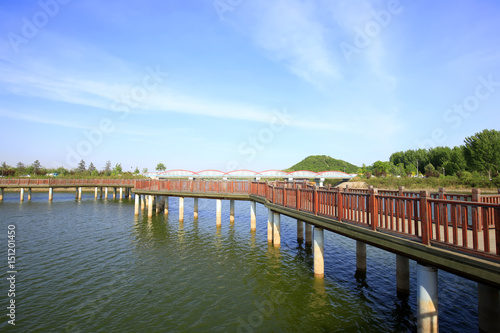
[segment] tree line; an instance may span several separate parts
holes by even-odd
[[[377,161],[370,167],[363,166],[359,171],[369,178],[372,174],[378,177],[390,175],[399,176],[409,176],[424,175],[428,177],[453,176],[464,177],[476,176],[477,177],[486,176],[490,179],[498,177],[500,168],[500,132],[495,130],[484,130],[464,139],[464,145],[453,147],[437,147],[429,149],[421,149],[396,152],[391,155],[389,161]]]

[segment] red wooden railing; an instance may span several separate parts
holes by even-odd
[[[59,178],[38,179],[34,179],[27,178],[23,179],[0,179],[0,186],[4,185],[5,186],[13,185],[30,187],[31,186],[86,186],[94,186],[92,185],[98,186],[113,185],[117,186],[120,185],[129,187],[130,186],[134,186],[136,180],[132,179],[63,179]]]

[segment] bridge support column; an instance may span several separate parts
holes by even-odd
[[[273,241],[273,223],[274,225],[273,216],[273,211],[270,209],[268,209],[268,220],[267,237],[268,243],[274,242]]]
[[[165,197],[164,210],[164,214],[167,215],[168,215],[169,209],[169,197],[167,196]]]
[[[128,193],[128,197],[130,201],[132,198],[132,189],[131,188],[127,188]]]
[[[230,223],[234,223],[234,216],[235,206],[235,202],[234,200],[230,200]]]
[[[418,332],[438,332],[438,276],[437,269],[433,267],[423,265],[419,263],[417,265],[417,328]]]
[[[220,227],[221,225],[221,216],[222,204],[222,200],[220,199],[216,199],[216,223],[217,227]]]
[[[396,276],[397,292],[400,293],[409,294],[410,292],[409,266],[409,259],[405,257],[400,255],[396,255]]]
[[[273,215],[273,243],[274,247],[280,247],[280,213],[274,212]]]
[[[198,219],[198,198],[194,198],[194,214],[193,212],[194,219]]]
[[[108,187],[105,187],[105,194],[104,199],[107,200],[108,196]]]
[[[183,197],[179,197],[179,221],[182,222],[184,221],[184,199]]]
[[[161,203],[159,199],[159,196],[155,196],[156,208],[156,214],[157,216],[160,212],[161,207]]]
[[[367,268],[366,251],[366,243],[360,241],[356,241],[356,268],[357,272],[362,273],[366,273]]]
[[[78,187],[75,187],[75,200],[78,200]]]
[[[99,198],[98,197],[98,187],[95,187],[95,199]]]
[[[49,202],[53,201],[53,189],[51,186],[49,189]],[[2,190],[3,192],[3,189]]]
[[[82,198],[82,187],[78,187],[78,199],[81,200]]]
[[[135,211],[134,211],[136,216],[139,215],[140,205],[140,196],[138,195],[136,195],[135,200]]]
[[[24,188],[21,188],[20,191],[20,202],[23,202],[24,200]]]
[[[303,241],[304,231],[304,222],[297,220],[297,241],[300,245]]]
[[[144,211],[145,210],[146,202],[145,195],[139,195],[141,204],[141,211]]]
[[[32,188],[28,188],[28,201],[31,201],[32,197]]]
[[[256,203],[255,201],[251,201],[251,231],[255,231],[256,229]]]
[[[496,288],[485,285],[478,282],[478,303],[479,325],[479,332],[500,332],[500,290]]]
[[[113,200],[115,200],[117,195],[117,188],[115,187],[113,187]]]
[[[312,225],[306,222],[304,222],[305,224],[305,238],[306,238],[305,242],[306,246],[311,246],[312,244]]]
[[[314,227],[314,248],[313,252],[314,256],[314,272],[315,276],[320,277],[324,277],[324,229],[316,227]]]
[[[119,192],[119,200],[122,201],[123,199],[123,187],[120,187]]]
[[[152,217],[153,215],[153,203],[154,197],[153,195],[149,195],[148,198],[148,217]]]
[[[0,201],[3,201],[4,195],[4,188],[0,188]]]

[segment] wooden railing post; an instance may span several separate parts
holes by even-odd
[[[370,212],[371,226],[373,231],[376,231],[378,227],[378,205],[377,198],[378,192],[376,188],[370,187],[369,192],[369,208]]]
[[[286,207],[287,201],[287,188],[286,184],[284,188],[283,186],[283,198],[282,203],[283,201],[283,206]]]
[[[317,215],[318,211],[318,199],[317,186],[315,186],[313,192],[313,211],[314,215]]]
[[[299,211],[301,207],[300,204],[300,189],[298,186],[296,189],[296,209]]]
[[[430,222],[431,220],[429,214],[428,203],[429,191],[420,191],[420,215],[421,219],[422,239],[422,243],[426,245],[430,245],[431,233],[431,227]]]
[[[500,208],[495,207],[493,210],[494,210],[493,215],[493,219],[495,227],[495,232],[496,250],[496,254],[499,255],[500,255]]]
[[[337,188],[337,217],[339,221],[343,221],[342,220],[344,217],[343,198],[342,190],[339,188]]]
[[[482,210],[477,207],[472,207],[472,216],[473,238],[473,243],[477,245],[477,231],[482,230],[482,220],[481,211]],[[472,191],[472,202],[480,202],[482,201],[481,196],[481,190],[479,189],[473,188]]]

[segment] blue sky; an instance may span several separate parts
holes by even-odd
[[[103,169],[106,160],[122,164],[125,171],[136,167],[154,169],[159,161],[171,169],[267,170],[287,168],[309,155],[324,154],[360,165],[388,159],[392,152],[410,149],[461,145],[465,137],[487,128],[500,130],[500,1],[375,1],[367,0],[323,1],[275,0],[109,1],[44,0],[1,3],[0,8],[0,118],[2,133],[0,160],[12,165],[20,161],[29,164],[38,158],[45,167],[75,167],[80,158]]]

